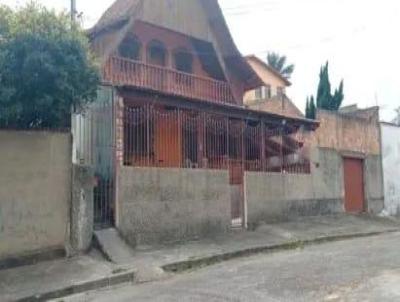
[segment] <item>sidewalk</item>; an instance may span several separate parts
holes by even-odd
[[[106,261],[98,254],[94,252],[89,255],[75,258],[44,262],[35,265],[0,271],[0,301],[41,301],[73,294],[126,282],[137,282],[152,281],[168,277],[169,273],[206,265],[233,258],[263,252],[268,252],[296,248],[303,245],[363,236],[370,236],[388,232],[400,231],[400,221],[386,218],[374,218],[366,216],[357,217],[356,216],[336,216],[304,218],[289,222],[272,224],[260,226],[257,230],[248,232],[242,231],[218,236],[211,239],[201,240],[173,246],[140,247],[132,251],[132,259],[126,259],[124,263],[111,263]]]

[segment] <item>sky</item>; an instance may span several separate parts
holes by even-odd
[[[341,79],[344,79],[345,91],[344,105],[357,104],[362,108],[380,105],[382,119],[388,121],[395,117],[394,109],[400,107],[400,0],[219,0],[233,37],[240,51],[245,55],[254,54],[265,60],[268,51],[275,51],[288,56],[288,61],[295,64],[296,68],[291,80],[293,85],[287,92],[297,105],[304,111],[306,97],[316,92],[320,67],[329,60],[332,87],[337,87]],[[76,0],[78,11],[82,13],[82,17],[85,27],[91,27],[114,0]],[[59,10],[69,9],[70,0],[38,0],[45,6]],[[22,5],[30,0],[0,0],[0,3],[12,6]]]

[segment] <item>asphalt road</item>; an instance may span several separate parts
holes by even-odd
[[[188,273],[184,273],[167,280],[145,284],[116,287],[111,289],[84,294],[61,300],[66,302],[89,301],[186,301],[191,302],[250,301],[400,301],[400,233],[329,243],[307,247],[303,249],[254,256],[230,261]]]

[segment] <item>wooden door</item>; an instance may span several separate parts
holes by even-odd
[[[363,160],[359,159],[351,158],[344,158],[344,173],[345,195],[345,211],[349,213],[361,213],[365,211],[364,181]]]

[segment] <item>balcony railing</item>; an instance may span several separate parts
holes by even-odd
[[[116,85],[123,85],[163,92],[167,94],[219,103],[225,103],[234,104],[235,100],[230,88],[226,82],[216,80],[209,78],[186,73],[178,71],[168,68],[151,65],[141,62],[119,57],[111,57],[107,62],[103,71],[103,79]]]

